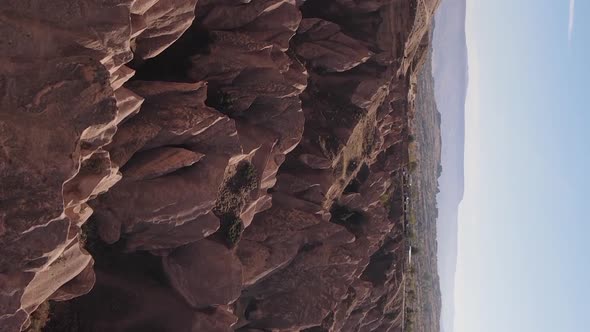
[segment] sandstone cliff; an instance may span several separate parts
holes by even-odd
[[[19,331],[38,326],[39,309],[50,303],[51,318],[44,331],[401,331],[403,304],[402,288],[406,246],[401,227],[401,200],[396,172],[408,162],[408,115],[416,95],[410,87],[428,47],[428,31],[437,0],[79,0],[4,0],[0,9],[0,93],[0,331]]]

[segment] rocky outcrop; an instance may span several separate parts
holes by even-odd
[[[92,258],[80,245],[81,227],[92,213],[88,202],[114,185],[121,177],[105,146],[110,143],[119,123],[139,110],[142,99],[122,86],[133,74],[133,70],[123,65],[134,57],[154,55],[172,43],[173,39],[162,40],[154,37],[176,31],[176,38],[192,23],[195,1],[180,1],[158,4],[154,1],[80,1],[73,4],[69,1],[9,1],[3,3],[0,14],[2,23],[0,29],[4,42],[0,44],[2,55],[2,91],[0,123],[3,152],[0,164],[0,214],[0,274],[2,279],[0,301],[0,330],[17,331],[26,325],[26,317],[47,299],[64,300],[87,293],[93,285]],[[134,55],[134,45],[141,45],[142,53]],[[145,22],[141,28],[134,23]]]
[[[30,323],[28,316],[49,299],[53,317],[46,331],[129,331],[150,329],[164,331],[396,331],[401,324],[404,242],[401,232],[401,197],[394,173],[407,162],[407,114],[413,105],[412,79],[423,53],[435,1],[269,0],[213,0],[43,1],[8,0],[0,11],[2,37],[0,141],[0,331],[24,331]]]

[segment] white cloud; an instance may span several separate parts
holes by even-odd
[[[569,13],[568,32],[568,42],[571,42],[573,34],[574,23],[575,9],[575,0],[570,0],[569,5]]]

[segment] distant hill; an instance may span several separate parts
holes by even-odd
[[[443,0],[435,17],[435,25],[433,41],[433,74],[435,82],[435,96],[438,109],[441,115],[442,155],[442,174],[439,180],[440,192],[437,196],[439,215],[437,223],[438,258],[438,268],[441,286],[442,300],[441,331],[448,332],[453,332],[454,308],[454,286],[457,257],[458,207],[463,197],[464,185],[464,170],[465,100],[468,80],[467,71],[468,65],[465,26],[466,0]]]
[[[410,226],[417,237],[410,242],[413,248],[412,265],[418,286],[415,291],[416,305],[408,301],[413,308],[416,318],[416,323],[411,330],[417,332],[440,332],[440,319],[442,303],[437,260],[437,204],[436,199],[438,186],[438,168],[441,163],[441,149],[440,114],[437,109],[434,92],[434,80],[432,76],[432,49],[429,48],[423,65],[417,77],[416,84],[415,115],[411,118],[411,130],[416,139],[410,148],[410,159],[417,159],[417,167],[411,176],[413,192],[411,197],[412,213],[415,217],[415,223],[410,216]]]

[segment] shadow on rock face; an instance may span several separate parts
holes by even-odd
[[[362,232],[362,228],[365,218],[362,212],[356,211],[351,209],[344,205],[334,204],[330,211],[332,215],[331,222],[344,226],[348,230],[352,233],[358,236]]]
[[[194,23],[178,40],[163,52],[157,56],[148,60],[134,59],[129,66],[137,71],[132,80],[153,81],[188,82],[194,81],[188,78],[187,74],[191,65],[190,57],[196,54],[206,54],[208,51],[208,46],[211,41],[211,37],[208,32]]]

